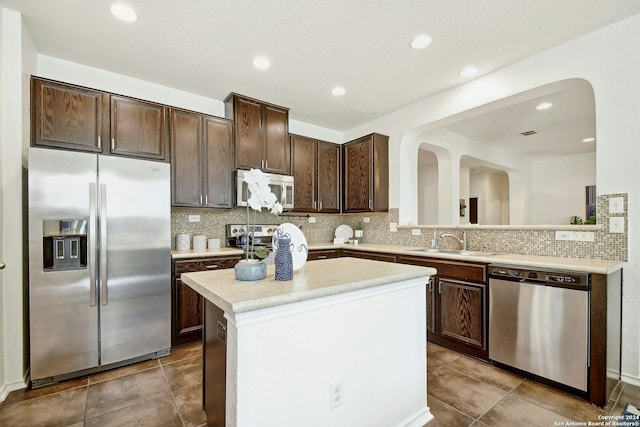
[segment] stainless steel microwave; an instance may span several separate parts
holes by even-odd
[[[294,208],[294,177],[283,175],[265,173],[265,175],[268,179],[271,190],[282,205],[284,210],[290,210]],[[247,206],[247,201],[250,196],[247,184],[244,179],[244,175],[249,171],[241,170],[236,170],[236,206]]]

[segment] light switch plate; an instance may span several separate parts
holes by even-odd
[[[200,222],[200,215],[191,215],[191,213],[188,217],[189,222]]]
[[[625,218],[623,217],[610,217],[609,220],[609,232],[612,233],[624,233],[625,222]]]
[[[395,222],[391,222],[389,227],[389,231],[392,232],[397,232],[397,225],[399,225]]]
[[[370,217],[365,217],[367,216],[363,217],[363,223],[370,223]]]
[[[316,223],[316,217],[314,217],[310,216],[308,219],[308,223]]]
[[[613,197],[609,199],[609,214],[619,214],[624,213],[624,198],[622,197]]]
[[[419,228],[417,229],[412,229],[412,235],[417,236],[421,235],[422,234],[420,229]]]

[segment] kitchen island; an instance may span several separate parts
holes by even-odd
[[[307,262],[302,270],[295,273],[293,281],[281,282],[274,279],[273,265],[269,269],[265,280],[253,282],[237,282],[233,270],[187,273],[182,275],[182,280],[205,298],[205,320],[203,397],[209,425],[244,426],[276,425],[281,426],[422,426],[433,418],[426,404],[426,322],[425,284],[436,271],[430,268],[351,258],[337,258],[328,260]]]

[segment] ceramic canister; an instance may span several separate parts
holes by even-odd
[[[193,237],[193,249],[196,250],[202,250],[206,249],[207,241],[207,237],[204,235],[196,235],[194,236]]]
[[[176,237],[176,250],[182,251],[183,250],[189,250],[191,247],[191,238],[190,234],[177,234]]]
[[[219,249],[221,245],[221,243],[220,239],[213,238],[209,238],[211,239],[208,239],[208,248],[211,249]]]

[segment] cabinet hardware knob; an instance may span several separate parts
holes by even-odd
[[[6,266],[4,262],[0,262],[0,270],[3,270]]]

